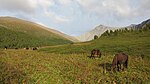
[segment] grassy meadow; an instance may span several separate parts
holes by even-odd
[[[110,71],[111,64],[113,57],[112,55],[103,56],[100,58],[93,59],[86,57],[90,55],[88,54],[62,54],[46,53],[37,51],[27,50],[22,50],[24,49],[19,50],[15,50],[11,49],[12,50],[1,50],[0,53],[0,83],[5,84],[3,83],[14,84],[20,83],[29,84],[70,84],[74,83],[79,84],[116,84],[114,83],[121,84],[126,84],[126,83],[130,84],[134,83],[135,84],[147,83],[148,84],[150,79],[150,61],[148,60],[144,60],[139,57],[134,58],[136,57],[130,56],[129,59],[129,68],[124,71],[118,72],[114,72]]]
[[[0,83],[5,84],[3,83],[14,84],[20,83],[27,84],[73,84],[71,83],[78,84],[149,84],[150,82],[150,60],[149,62],[150,56],[149,57],[150,51],[150,31],[148,30],[146,31],[142,31],[126,32],[118,33],[118,35],[103,36],[98,39],[88,42],[62,45],[43,47],[37,51],[20,49],[16,50],[14,49],[10,49],[6,50],[2,49],[0,51]],[[123,71],[119,72],[115,72],[111,71],[111,65],[114,55],[115,54],[119,52],[124,52],[128,54],[129,56],[129,64],[128,68]],[[89,58],[90,54],[90,52],[93,48],[97,48],[101,50],[102,52],[102,57],[93,59]]]
[[[138,31],[124,32],[118,32],[118,35],[113,35],[113,33],[109,36],[103,36],[98,39],[92,41],[79,43],[70,44],[66,45],[50,47],[44,48],[39,51],[42,51],[50,53],[68,54],[72,54],[73,53],[77,54],[84,53],[90,53],[91,50],[95,48],[98,49],[100,49],[103,55],[105,55],[109,54],[113,55],[119,52],[124,52],[130,55],[137,56],[141,56],[147,58],[149,58],[150,52],[150,30],[144,31],[140,32],[142,31],[136,30]]]

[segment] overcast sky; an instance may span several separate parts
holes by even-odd
[[[88,31],[101,24],[104,25],[115,27],[122,26],[127,26],[131,24],[137,24],[145,20],[150,18],[150,0],[0,0],[0,16],[11,16],[31,21],[41,24],[60,31],[70,35],[76,36],[84,33]]]

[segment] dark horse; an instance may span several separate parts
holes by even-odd
[[[38,48],[36,47],[34,47],[33,50],[38,50]]]
[[[101,53],[100,50],[97,49],[93,49],[91,52],[91,58],[94,57],[95,57],[95,55],[100,58],[101,57]]]
[[[7,46],[5,46],[4,49],[7,50]]]
[[[127,55],[124,53],[119,53],[115,55],[112,63],[112,69],[114,70],[116,67],[117,65],[117,68],[118,72],[121,68],[121,64],[123,64],[123,70],[125,66],[126,69],[128,65],[128,55]]]

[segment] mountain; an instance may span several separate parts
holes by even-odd
[[[94,39],[95,34],[96,35],[99,36],[105,32],[107,30],[114,30],[118,28],[115,28],[102,25],[100,25],[98,26],[92,30],[88,32],[77,37],[77,39],[83,42],[85,41],[89,41],[93,39]]]
[[[123,28],[131,29],[135,29],[148,28],[146,27],[150,28],[147,26],[150,26],[150,19],[149,19],[145,21],[144,21],[139,24],[131,24],[130,26],[122,27],[110,27],[102,25],[97,26],[97,27],[90,31],[77,37],[78,40],[83,41],[81,42],[93,40],[95,35],[99,36],[100,37],[105,31],[109,30],[113,30],[113,31],[117,29],[125,29]]]
[[[150,19],[149,19],[145,21],[144,21],[139,24],[132,24],[126,28],[139,29],[144,28],[145,27],[149,25],[150,25]]]
[[[65,44],[72,43],[72,41],[70,41],[70,38],[67,38],[71,36],[66,37],[68,36],[67,35],[55,30],[47,28],[38,24],[31,22],[27,21],[12,17],[0,17],[0,46],[1,48],[5,46],[10,47],[8,48],[23,47],[42,46],[47,46],[52,45]]]

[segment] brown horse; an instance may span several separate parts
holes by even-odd
[[[91,58],[93,58],[94,57],[95,59],[95,55],[100,58],[101,57],[101,53],[100,50],[96,49],[93,49],[91,52]]]
[[[127,55],[124,53],[119,53],[115,55],[112,63],[112,68],[114,71],[117,65],[118,72],[121,68],[121,64],[123,64],[123,70],[125,66],[126,69],[128,65],[128,55]]]

